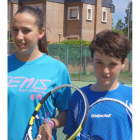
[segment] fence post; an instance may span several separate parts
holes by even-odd
[[[81,44],[80,57],[81,57],[80,62],[80,82],[81,80],[81,74],[82,62],[82,32],[83,20],[83,8],[80,10],[82,11],[81,14]]]
[[[84,48],[84,71],[86,72],[87,59],[87,48]]]
[[[69,49],[68,51],[69,47],[67,45],[65,48],[65,64],[67,67],[68,69],[68,53]]]
[[[8,39],[8,56],[10,53],[10,29],[11,19],[10,21],[11,15],[10,17],[11,11],[11,2],[9,0],[9,26]]]
[[[131,65],[132,55],[132,51],[130,51],[129,56],[129,72],[131,72]]]

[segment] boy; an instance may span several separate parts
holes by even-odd
[[[121,101],[125,103],[130,106],[132,103],[132,87],[129,87],[122,84],[118,82],[118,77],[120,72],[125,66],[127,59],[127,55],[130,51],[130,47],[128,39],[126,37],[115,32],[110,30],[107,30],[100,32],[96,35],[92,41],[90,46],[89,47],[91,54],[91,62],[93,66],[94,74],[97,80],[95,84],[91,84],[87,86],[81,88],[86,95],[89,103],[89,106],[100,98],[113,98]],[[125,134],[120,134],[124,132],[121,127],[120,124],[119,119],[117,120],[111,120],[111,115],[105,115],[95,115],[96,117],[91,117],[90,112],[89,112],[87,121],[84,128],[83,129],[80,136],[80,140],[86,139],[103,140],[115,140],[132,139],[132,125],[128,118],[124,122],[128,129],[127,131],[129,134],[128,138]],[[75,124],[77,123],[73,116],[74,112],[76,108],[74,108],[68,110],[67,118],[66,123],[64,130],[64,133],[68,135],[67,137],[69,137],[75,131],[74,127],[71,122],[73,120]],[[79,99],[74,94],[72,95],[70,107],[72,104],[76,104],[77,103]],[[104,130],[100,129],[96,131],[99,125],[101,127],[99,128],[105,127],[105,129]],[[107,126],[103,126],[105,121],[107,121]],[[98,116],[105,116],[103,117],[97,117]],[[76,105],[73,105],[74,106],[76,107]],[[119,114],[118,112],[117,115]]]

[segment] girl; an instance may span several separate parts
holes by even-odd
[[[45,16],[41,10],[37,8],[29,6],[23,6],[16,12],[13,18],[12,23],[12,37],[17,51],[8,57],[8,140],[23,140],[25,137],[27,127],[31,116],[36,106],[43,97],[47,93],[55,87],[64,84],[70,84],[70,79],[68,71],[65,65],[61,62],[54,59],[48,55],[48,51],[46,38],[45,31]],[[65,120],[68,107],[69,100],[70,94],[70,90],[60,90],[61,94],[57,93],[52,96],[42,107],[42,114],[44,118],[48,117],[50,119],[49,123],[44,124],[44,126],[47,126],[48,130],[46,133],[48,137],[46,139],[50,140],[56,138],[55,129],[53,129],[64,125]],[[56,107],[59,111],[59,115],[54,119]],[[65,102],[62,107],[61,101],[65,98]]]

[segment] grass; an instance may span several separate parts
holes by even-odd
[[[122,83],[128,84],[132,84],[132,73],[126,72],[121,72],[118,78],[118,81]],[[84,72],[82,72],[81,75],[81,81],[90,82],[96,82],[96,79],[94,73],[87,74]],[[80,74],[79,73],[77,74],[70,74],[71,80],[72,81],[80,81]]]

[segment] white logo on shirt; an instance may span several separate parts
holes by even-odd
[[[92,113],[91,118],[110,118],[112,114],[93,114]]]

